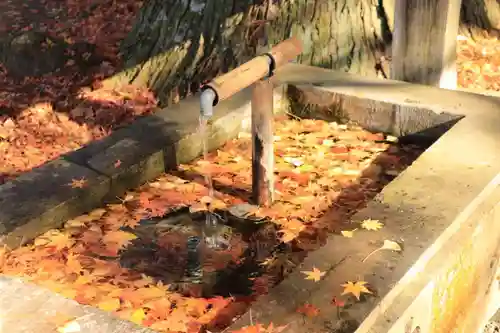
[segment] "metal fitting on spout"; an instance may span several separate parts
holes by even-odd
[[[200,115],[202,118],[207,120],[213,116],[213,111],[214,107],[217,103],[217,95],[215,91],[210,87],[206,87],[202,92],[200,98]]]
[[[270,53],[265,53],[264,56],[266,56],[268,61],[269,68],[268,73],[263,79],[267,79],[273,76],[274,72],[276,68],[276,63],[274,58],[272,54]]]

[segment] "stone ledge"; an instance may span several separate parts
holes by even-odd
[[[120,333],[124,332],[131,333],[154,333],[155,331],[115,317],[110,314],[90,306],[85,306],[66,298],[47,289],[30,284],[16,278],[9,278],[1,276],[0,281],[0,332],[16,332],[29,333],[33,332],[44,333],[52,333],[57,331],[58,326],[57,319],[66,318],[78,323],[80,329],[73,332]]]
[[[78,215],[100,204],[102,199],[109,189],[110,183],[108,178],[86,168],[64,160],[59,159],[46,164],[20,176],[14,180],[0,186],[0,232],[1,236],[0,244],[10,247],[17,247],[37,236],[53,228],[60,227],[69,217]],[[82,188],[73,188],[71,184],[73,180],[82,180],[86,180]]]
[[[292,85],[302,90],[303,98],[307,105],[307,98],[323,106],[334,104],[334,111],[341,111],[341,115],[358,122],[365,128],[388,133],[398,136],[411,134],[421,138],[435,138],[448,130],[455,121],[463,117],[495,117],[494,113],[489,115],[484,110],[500,110],[500,100],[496,96],[483,95],[467,91],[460,91],[450,90],[392,80],[372,78],[298,64],[287,64],[278,70],[273,78],[276,84],[287,84]],[[400,106],[410,111],[407,115],[399,112]],[[424,118],[420,111],[424,112]]]

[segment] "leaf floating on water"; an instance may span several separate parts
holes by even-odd
[[[364,263],[370,256],[371,256],[377,252],[383,250],[389,250],[397,252],[403,251],[400,245],[396,242],[388,240],[384,240],[384,242],[382,246],[376,249],[367,255],[363,260]]]
[[[381,228],[385,225],[378,220],[368,219],[367,219],[363,221],[362,220],[361,226],[363,229],[377,231],[381,229]]]

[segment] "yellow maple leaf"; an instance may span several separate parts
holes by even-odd
[[[97,304],[97,307],[102,310],[105,311],[113,312],[119,309],[121,304],[120,305],[120,300],[117,298],[113,298],[105,300],[104,300]]]
[[[143,308],[139,308],[133,312],[129,320],[134,323],[141,325],[143,321],[146,317],[146,313],[144,312]]]
[[[322,272],[318,269],[315,267],[314,266],[312,271],[301,271],[302,273],[306,275],[306,280],[312,280],[316,282],[320,281],[322,277],[326,274],[326,272]]]
[[[347,283],[340,285],[345,288],[342,294],[342,295],[349,294],[349,293],[354,295],[357,299],[358,300],[360,300],[360,297],[361,293],[367,293],[372,294],[372,292],[365,286],[367,282],[363,281],[359,281],[355,282],[348,281]]]
[[[367,230],[371,230],[376,231],[380,230],[384,225],[379,220],[367,219],[363,221],[362,220],[361,227]]]
[[[357,228],[349,231],[347,230],[341,231],[342,236],[346,237],[347,238],[352,238],[354,236],[354,232],[358,229]]]

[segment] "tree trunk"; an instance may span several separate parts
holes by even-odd
[[[492,32],[498,36],[500,36],[500,2],[497,0],[463,0],[461,10],[462,33],[474,37],[482,34],[485,30],[491,33]]]
[[[199,88],[200,83],[234,67],[265,51],[268,47],[292,36],[298,36],[304,43],[304,52],[298,61],[303,63],[353,72],[371,76],[376,75],[377,56],[384,52],[384,48],[390,41],[391,35],[385,5],[389,2],[392,9],[393,0],[247,0],[149,0],[143,7],[132,31],[122,45],[125,69],[113,82],[124,82],[149,86],[165,105],[185,96]]]
[[[304,43],[304,51],[298,60],[302,63],[371,76],[388,76],[380,64],[381,56],[391,54],[387,49],[391,44],[393,15],[395,0],[146,0],[131,32],[121,45],[124,62],[124,71],[109,80],[108,84],[130,83],[151,88],[164,105],[174,102],[197,90],[201,83],[246,61],[279,42],[292,36],[298,36]],[[470,27],[489,28],[500,23],[497,0],[463,0],[462,19]]]

